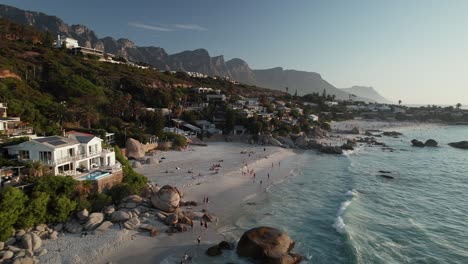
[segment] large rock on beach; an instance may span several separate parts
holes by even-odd
[[[340,147],[336,146],[330,146],[322,145],[321,147],[320,145],[319,151],[323,153],[330,154],[343,154],[343,150]]]
[[[135,229],[139,224],[140,226],[140,222],[138,218],[139,217],[134,217],[124,222],[123,224],[126,229],[131,230]]]
[[[142,145],[139,141],[132,138],[128,138],[126,142],[126,155],[128,158],[139,159],[143,158],[145,154],[145,153],[144,149]]]
[[[148,165],[157,164],[159,163],[159,160],[155,157],[150,157],[145,160],[145,164],[150,164]]]
[[[411,141],[412,145],[416,147],[424,147],[425,145],[424,143],[418,140],[414,139],[412,140]]]
[[[116,211],[111,215],[110,220],[112,222],[122,222],[128,220],[130,218],[130,214],[128,212],[122,211],[118,210],[120,211]]]
[[[175,225],[178,221],[178,215],[176,214],[169,214],[165,219],[165,223],[168,225]]]
[[[286,137],[277,137],[277,139],[282,145],[290,148],[294,148],[295,146],[295,145],[292,139],[288,136]]]
[[[466,149],[468,149],[468,141],[462,141],[458,142],[454,142],[447,144],[455,148]]]
[[[142,168],[142,164],[138,161],[133,161],[132,164],[132,168]]]
[[[293,264],[299,263],[302,258],[298,255],[290,252],[294,246],[294,241],[285,233],[277,229],[270,227],[258,227],[249,230],[244,233],[238,243],[237,249],[237,253],[239,256],[253,259],[262,263],[270,263]]]
[[[423,144],[427,147],[436,147],[438,146],[438,142],[433,139],[429,139]]]
[[[318,127],[314,127],[308,135],[313,138],[321,138],[328,137],[328,132],[325,130]]]
[[[23,248],[27,250],[33,251],[39,249],[42,245],[42,241],[39,236],[34,233],[28,233],[24,235],[21,240]]]
[[[76,215],[79,221],[82,222],[86,221],[89,215],[89,211],[88,213],[87,209],[83,209],[83,210],[77,212]]]
[[[89,231],[93,230],[99,226],[102,222],[104,219],[104,214],[102,213],[91,213],[93,214],[89,215],[88,220],[83,226],[85,230]]]
[[[298,137],[297,137],[295,141],[294,142],[296,146],[302,149],[306,149],[308,146],[308,139],[306,135],[302,135]]]
[[[70,219],[70,220],[66,222],[64,227],[67,232],[72,233],[80,233],[83,229],[79,222],[78,221],[74,219]]]
[[[172,212],[177,208],[178,208],[181,196],[177,188],[167,185],[165,185],[156,193],[151,196],[151,202],[154,207],[165,212]]]

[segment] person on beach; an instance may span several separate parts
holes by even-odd
[[[270,178],[270,174],[268,172],[267,174],[267,178],[269,179]]]
[[[260,180],[260,185],[262,185],[262,180]]]
[[[199,246],[201,242],[201,236],[198,236],[197,240],[198,244]]]
[[[207,222],[204,223],[205,230],[207,230],[208,226],[207,227]]]
[[[191,221],[190,224],[192,231],[194,227],[193,221]]]
[[[208,205],[209,202],[208,195],[206,198],[206,202]]]
[[[203,227],[203,221],[204,220],[200,219],[200,225],[202,229]]]
[[[274,167],[274,163],[272,163],[272,169]]]

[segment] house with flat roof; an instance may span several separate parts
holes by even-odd
[[[20,161],[26,162],[31,161],[39,161],[50,169],[54,175],[75,175],[77,172],[95,169],[102,167],[112,168],[116,165],[115,152],[111,149],[102,149],[102,139],[92,135],[88,135],[70,134],[68,137],[54,136],[38,138],[15,145],[6,147],[10,156],[15,156]]]
[[[8,137],[15,137],[26,136],[35,137],[33,132],[33,128],[26,123],[21,121],[20,117],[9,117],[7,114],[7,103],[0,103],[0,134],[6,135]]]

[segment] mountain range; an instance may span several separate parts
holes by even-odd
[[[161,70],[170,70],[202,73],[211,76],[217,76],[228,77],[239,82],[277,90],[285,91],[287,86],[290,93],[296,93],[302,95],[313,93],[321,93],[325,90],[327,94],[334,94],[337,99],[346,100],[350,98],[350,93],[354,94],[354,100],[372,102],[389,103],[389,101],[377,93],[373,88],[367,89],[359,89],[355,87],[344,89],[338,89],[326,81],[318,73],[294,70],[285,70],[280,67],[268,69],[251,69],[245,60],[237,58],[225,61],[223,55],[211,57],[207,50],[203,49],[190,50],[170,55],[162,47],[139,47],[133,41],[124,38],[116,39],[109,37],[99,38],[94,31],[83,25],[68,25],[59,17],[48,15],[43,13],[23,10],[10,6],[0,4],[0,18],[4,18],[20,24],[30,25],[43,31],[49,31],[53,36],[64,35],[76,39],[80,46],[102,50],[107,53],[123,57],[131,61],[147,63]]]

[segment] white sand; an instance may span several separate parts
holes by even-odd
[[[109,256],[107,260],[116,263],[160,263],[170,255],[180,256],[179,261],[186,252],[193,256],[203,256],[206,248],[225,239],[220,233],[232,224],[230,220],[248,200],[263,194],[267,186],[282,178],[289,172],[289,168],[278,168],[278,162],[295,154],[292,150],[267,146],[265,152],[263,147],[237,143],[210,143],[209,147],[193,147],[194,151],[178,152],[174,151],[160,152],[155,156],[159,159],[163,157],[167,158],[157,165],[147,165],[138,171],[160,185],[170,184],[181,188],[187,195],[182,199],[186,201],[193,200],[201,204],[193,211],[198,211],[205,207],[201,202],[206,194],[211,200],[207,207],[208,211],[220,218],[219,224],[208,223],[209,229],[206,231],[200,227],[199,222],[195,222],[194,229],[187,232],[170,235],[162,233],[154,238],[144,235],[139,236],[121,250]],[[241,170],[243,162],[247,162],[249,169],[255,169],[256,179],[254,184],[252,176],[243,176]],[[211,165],[218,163],[222,165],[217,175],[210,169]],[[200,247],[196,246],[198,235],[203,239]],[[239,154],[244,150],[255,153],[249,154]],[[270,179],[266,176],[270,172]],[[188,170],[194,171],[188,174]],[[261,187],[259,181],[263,182]]]
[[[168,228],[154,219],[141,220],[155,225],[159,234],[155,237],[149,237],[148,233],[138,233],[134,231],[119,230],[117,226],[107,232],[97,235],[90,234],[81,238],[79,234],[69,234],[61,235],[57,241],[44,240],[44,247],[48,250],[48,254],[40,258],[41,263],[106,263],[110,261],[114,263],[159,263],[170,255],[181,256],[173,261],[178,263],[184,254],[189,252],[191,256],[197,256],[204,257],[204,252],[206,248],[227,238],[221,235],[232,223],[231,218],[241,213],[241,208],[249,201],[264,196],[266,188],[288,175],[290,169],[284,163],[279,167],[278,162],[294,155],[295,151],[276,147],[266,146],[264,152],[264,147],[239,143],[215,142],[206,147],[196,146],[185,152],[176,151],[158,152],[155,157],[163,162],[153,165],[145,165],[137,171],[147,176],[149,180],[162,186],[168,184],[176,186],[182,190],[185,194],[183,201],[197,201],[200,205],[191,209],[183,206],[183,210],[191,210],[198,212],[205,208],[212,214],[220,218],[218,223],[208,223],[208,231],[200,227],[199,222],[195,222],[194,229],[186,232],[169,235],[163,232]],[[241,170],[245,161],[250,169],[254,169],[256,175],[255,184],[252,176],[243,176]],[[210,169],[213,164],[221,164],[218,173]],[[206,194],[211,202],[206,206],[201,202]],[[198,235],[203,239],[200,247],[196,246]],[[266,176],[270,172],[270,179]],[[248,153],[241,154],[242,150]],[[260,187],[260,179],[263,183]]]

